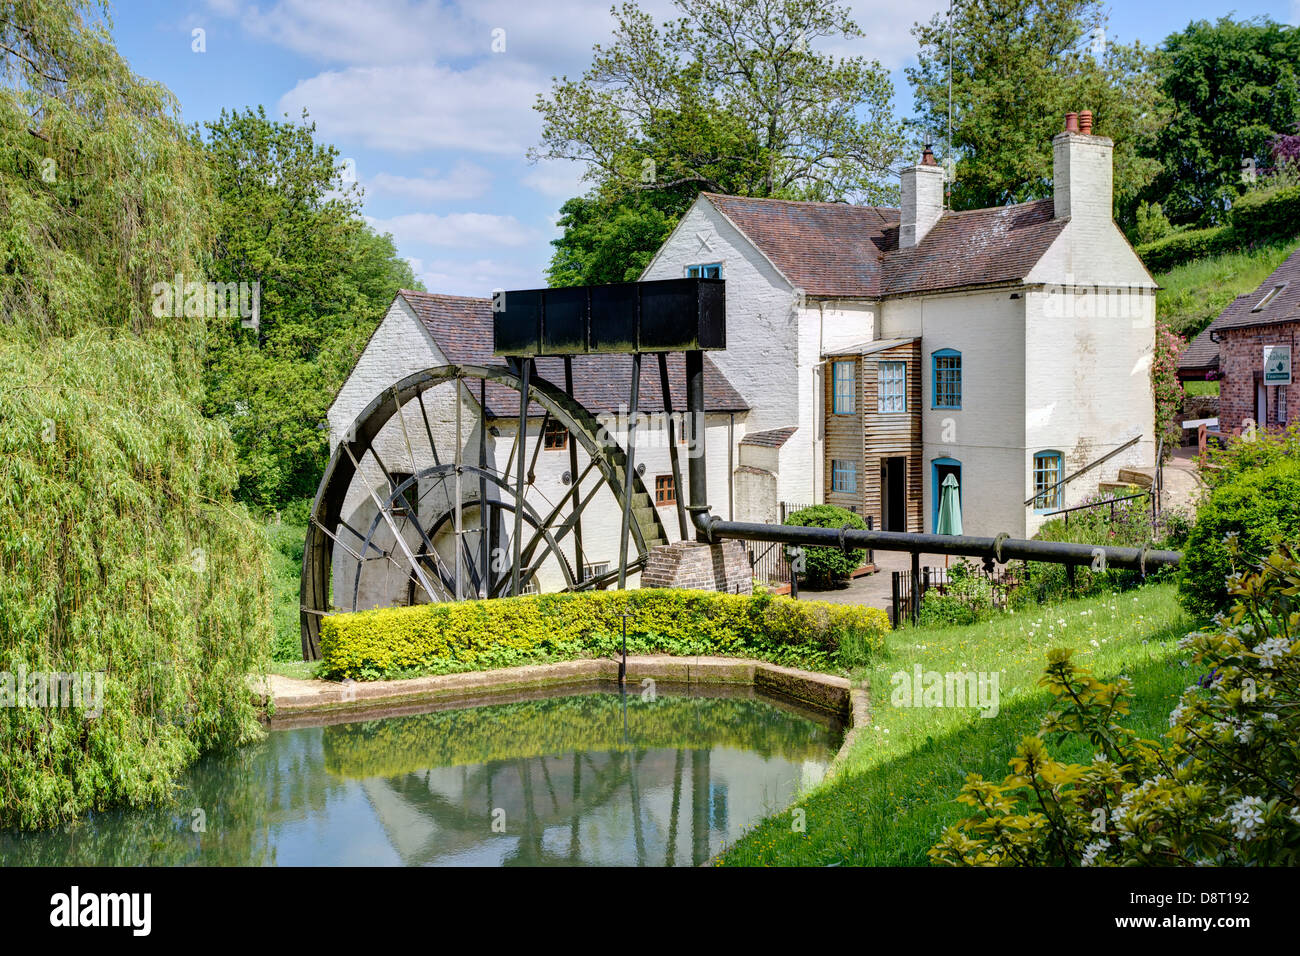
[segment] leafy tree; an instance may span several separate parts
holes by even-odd
[[[886,176],[902,149],[902,129],[891,116],[892,85],[880,63],[860,57],[836,57],[815,51],[818,41],[863,35],[845,8],[825,0],[675,0],[681,16],[661,26],[632,2],[614,10],[617,24],[610,46],[595,46],[592,64],[580,80],[557,79],[535,107],[543,119],[542,142],[528,153],[532,159],[564,159],[583,163],[593,191],[563,208],[565,230],[551,267],[552,281],[600,281],[633,273],[633,263],[647,261],[701,190],[749,196],[802,199],[887,201],[897,194]],[[601,247],[618,250],[618,260]]]
[[[951,204],[956,209],[980,208],[1047,197],[1052,193],[1052,137],[1061,130],[1064,113],[1090,108],[1096,117],[1095,131],[1115,142],[1115,208],[1123,222],[1133,217],[1138,192],[1150,182],[1160,166],[1144,149],[1162,121],[1163,113],[1151,65],[1153,54],[1139,44],[1106,43],[1100,57],[1092,54],[1093,35],[1103,35],[1107,24],[1101,0],[955,0],[950,27],[946,11],[912,29],[919,43],[918,66],[906,69],[919,108],[913,126],[927,142],[946,142],[949,112],[949,64],[951,55],[952,158],[956,166],[956,180],[951,189]]]
[[[1243,190],[1242,162],[1252,159],[1259,168],[1269,165],[1269,144],[1274,137],[1291,132],[1300,116],[1300,82],[1296,68],[1300,58],[1300,29],[1281,25],[1263,17],[1237,22],[1225,16],[1216,22],[1198,21],[1166,39],[1159,60],[1161,88],[1173,108],[1170,122],[1158,133],[1152,148],[1166,166],[1149,191],[1175,223],[1217,224],[1223,221],[1233,201]]]
[[[314,141],[315,124],[273,121],[261,107],[222,115],[206,125],[205,147],[215,174],[217,244],[210,271],[215,281],[258,284],[261,302],[256,325],[244,315],[208,315],[207,411],[229,424],[239,449],[241,498],[262,506],[274,506],[314,492],[329,442],[320,426],[328,406],[397,289],[416,287],[409,264],[397,256],[391,237],[375,235],[360,218],[360,189],[346,182],[336,148]]]
[[[269,657],[268,590],[260,529],[232,499],[235,451],[226,428],[200,414],[203,319],[155,312],[152,287],[178,273],[197,279],[211,239],[209,171],[188,135],[169,90],[135,76],[112,45],[104,7],[67,0],[0,0],[0,672],[0,828],[45,826],[117,802],[143,803],[168,797],[182,768],[202,750],[235,745],[260,733],[246,681]],[[24,670],[30,675],[88,673],[100,707],[30,705],[39,684],[14,680]]]

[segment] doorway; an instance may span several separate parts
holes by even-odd
[[[1262,429],[1268,424],[1267,411],[1268,413],[1267,388],[1262,377],[1257,375],[1255,382],[1256,397],[1255,402],[1255,420],[1257,428]]]
[[[931,532],[938,524],[938,513],[942,490],[942,483],[949,474],[955,475],[958,485],[958,497],[959,507],[964,498],[961,485],[962,479],[962,467],[960,461],[950,458],[939,458],[932,461],[933,478],[932,507],[932,519]]]
[[[894,532],[906,532],[906,469],[907,459],[903,457],[890,457],[882,459],[880,477],[882,530]]]

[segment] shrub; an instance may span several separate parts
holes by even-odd
[[[1300,540],[1300,459],[1277,459],[1264,467],[1240,471],[1213,489],[1198,509],[1197,520],[1189,535],[1180,568],[1179,592],[1181,601],[1192,613],[1209,616],[1228,605],[1229,591],[1224,581],[1237,564],[1257,568],[1275,546],[1275,540],[1291,542]]]
[[[672,589],[633,590],[547,594],[479,601],[441,603],[331,615],[323,620],[321,632],[322,677],[376,679],[421,673],[445,673],[609,655],[621,648],[622,614],[626,613],[628,653],[741,656],[823,669],[837,665],[842,652],[853,659],[881,651],[889,626],[886,614],[877,609],[767,596],[752,597]]]
[[[919,625],[941,627],[973,624],[992,617],[997,611],[998,603],[995,599],[995,585],[972,561],[962,558],[948,570],[947,582],[942,591],[933,586],[923,597]]]
[[[1293,598],[1300,583],[1300,561],[1292,548],[1273,553],[1261,572],[1228,585],[1238,602],[1211,632],[1189,634],[1180,645],[1190,651],[1205,676],[1187,688],[1171,715],[1164,741],[1142,740],[1119,722],[1129,710],[1130,685],[1126,677],[1107,684],[1073,662],[1071,650],[1054,650],[1041,683],[1056,697],[1058,706],[1044,718],[1038,734],[1024,738],[1010,764],[1013,772],[1001,784],[970,774],[958,800],[974,808],[977,814],[948,829],[928,854],[936,861],[956,865],[1295,865],[1300,862],[1300,793],[1293,786],[1300,768],[1295,742],[1300,736],[1300,646],[1296,639]],[[1089,766],[1054,761],[1046,744],[1070,737],[1086,738],[1098,751]]]
[[[1136,243],[1141,244],[1151,243],[1165,238],[1173,232],[1173,226],[1165,215],[1160,204],[1143,201],[1139,205],[1136,211],[1136,221],[1133,238]]]
[[[1300,232],[1300,185],[1292,185],[1249,191],[1235,201],[1230,217],[1233,230],[1246,241],[1264,241],[1289,238]]]
[[[1235,480],[1244,473],[1286,460],[1300,460],[1300,422],[1294,422],[1285,429],[1264,431],[1254,430],[1241,436],[1229,437],[1223,445],[1209,444],[1206,458],[1202,463],[1201,477],[1211,489]]]
[[[826,547],[805,547],[803,551],[803,571],[811,587],[824,587],[845,579],[863,563],[867,552],[862,549],[844,551],[838,548]],[[807,527],[832,528],[836,529],[847,527],[866,531],[867,525],[863,519],[847,509],[832,505],[814,505],[795,512],[787,517],[786,524]]]
[[[1203,258],[1235,248],[1238,244],[1238,237],[1231,226],[1224,225],[1202,229],[1179,232],[1161,239],[1137,246],[1136,252],[1148,269],[1153,272],[1161,272],[1190,261]]]
[[[1186,340],[1171,329],[1163,320],[1157,319],[1151,377],[1155,409],[1156,436],[1163,436],[1164,461],[1170,459],[1182,440],[1181,413],[1185,398],[1185,393],[1178,371],[1178,361],[1188,345]]]

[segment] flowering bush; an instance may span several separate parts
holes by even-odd
[[[1237,603],[1207,631],[1189,634],[1182,643],[1205,674],[1184,693],[1169,719],[1170,728],[1162,742],[1141,739],[1120,724],[1132,694],[1127,678],[1105,684],[1072,661],[1072,650],[1052,650],[1042,683],[1051,690],[1059,705],[1045,717],[1038,735],[1025,737],[1011,763],[1012,772],[1001,784],[970,774],[959,798],[977,814],[948,829],[928,854],[936,861],[953,865],[1295,865],[1300,862],[1300,601],[1300,559],[1292,547],[1280,547],[1256,574],[1230,576],[1229,588]],[[1068,764],[1052,759],[1047,742],[1081,734],[1099,748],[1090,765]]]
[[[1178,374],[1178,364],[1180,356],[1187,346],[1186,340],[1176,333],[1162,320],[1157,320],[1151,377],[1155,403],[1155,435],[1164,437],[1164,451],[1166,459],[1172,455],[1174,449],[1182,442],[1182,428],[1179,418],[1185,397],[1184,389]]]

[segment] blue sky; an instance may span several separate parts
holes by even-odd
[[[429,291],[487,296],[492,289],[542,286],[559,204],[582,190],[581,169],[567,164],[530,165],[523,154],[538,138],[540,125],[531,105],[555,75],[579,76],[589,61],[591,47],[611,34],[610,0],[443,0],[127,0],[113,7],[114,33],[119,49],[138,73],[166,84],[179,98],[186,122],[203,122],[225,109],[264,105],[272,115],[309,109],[321,139],[335,144],[353,164],[365,194],[365,214],[378,229],[391,232]],[[1128,1],[1111,5],[1109,37],[1124,43],[1136,38],[1151,46],[1196,18],[1267,16],[1300,25],[1300,0],[1183,0],[1176,2]],[[849,4],[866,37],[837,49],[879,59],[892,75],[899,112],[910,113],[911,96],[902,70],[915,59],[911,25],[947,7],[947,0],[857,0]],[[660,21],[672,12],[671,0],[641,0]],[[494,30],[504,30],[505,52],[492,52]],[[204,52],[193,50],[195,29],[202,30]]]

